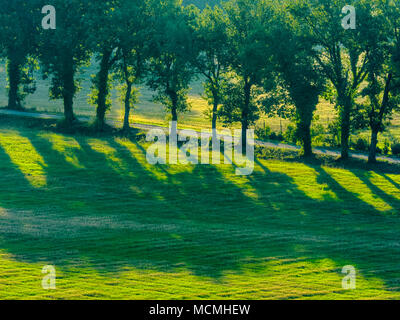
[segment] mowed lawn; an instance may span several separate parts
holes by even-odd
[[[70,136],[27,127],[22,123],[1,118],[0,123],[0,299],[37,299],[42,298],[75,299],[363,299],[371,298],[384,299],[400,298],[400,174],[331,167],[273,160],[258,160],[254,174],[248,177],[237,177],[232,166],[226,165],[151,166],[145,160],[145,143],[118,137],[94,137],[79,135]],[[342,268],[350,264],[357,269],[357,290],[342,290]],[[54,264],[57,274],[56,290],[42,290],[42,267]]]

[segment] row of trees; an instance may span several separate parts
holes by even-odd
[[[323,97],[334,103],[338,111],[341,136],[342,159],[348,158],[351,129],[371,127],[370,163],[375,161],[378,134],[383,131],[393,112],[398,106],[400,43],[400,2],[396,0],[357,0],[353,3],[357,13],[356,29],[345,29],[342,25],[343,16],[342,9],[347,4],[345,0],[229,0],[214,7],[206,6],[204,10],[192,5],[183,6],[179,0],[109,0],[105,1],[53,0],[52,5],[57,9],[57,28],[53,30],[42,30],[40,22],[43,17],[40,9],[46,4],[41,0],[0,0],[0,51],[7,61],[9,108],[21,108],[24,97],[35,90],[33,74],[40,64],[43,77],[51,79],[50,97],[64,100],[65,121],[70,124],[74,121],[73,98],[79,87],[76,78],[77,71],[95,56],[99,69],[93,80],[92,101],[96,106],[96,126],[99,131],[104,128],[106,112],[111,106],[111,79],[117,80],[125,108],[124,130],[129,129],[129,114],[138,97],[137,85],[144,83],[155,92],[154,99],[162,103],[171,113],[172,120],[177,121],[179,114],[189,108],[187,98],[190,82],[199,74],[204,81],[205,95],[210,105],[211,128],[216,129],[218,119],[224,124],[241,123],[243,151],[246,144],[246,131],[259,117],[261,113],[289,118],[296,123],[298,140],[302,143],[305,157],[312,155],[311,125],[319,99]]]

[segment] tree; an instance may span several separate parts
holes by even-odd
[[[173,123],[178,121],[178,113],[188,110],[187,94],[189,89],[189,85],[194,73],[193,68],[191,63],[193,54],[193,41],[189,26],[189,19],[193,19],[193,7],[182,8],[180,0],[169,0],[152,6],[152,13],[154,29],[151,57],[149,63],[150,71],[147,83],[150,88],[156,92],[154,100],[162,103],[171,113]]]
[[[204,83],[205,95],[208,102],[212,107],[211,112],[213,134],[217,126],[218,109],[222,101],[223,88],[225,80],[226,67],[225,66],[228,54],[226,29],[227,21],[226,16],[221,7],[216,6],[213,8],[207,5],[203,11],[197,14],[192,27],[194,32],[195,44],[197,53],[194,57],[193,63],[196,69],[205,79]]]
[[[367,1],[373,14],[362,22],[369,26],[370,33],[365,45],[369,47],[367,67],[368,73],[366,87],[362,90],[361,94],[365,99],[361,109],[365,115],[371,131],[371,139],[368,162],[372,163],[376,162],[376,152],[378,140],[378,134],[384,131],[386,122],[389,121],[393,111],[399,107],[400,81],[400,10],[399,1],[393,2],[389,2],[382,0]]]
[[[296,136],[302,143],[304,156],[308,157],[312,155],[311,123],[321,94],[324,88],[324,78],[316,60],[313,39],[307,29],[302,28],[288,13],[287,6],[282,6],[282,11],[276,11],[274,25],[274,30],[271,34],[271,40],[275,45],[273,48],[273,64],[274,72],[269,72],[269,77],[265,79],[264,86],[267,93],[264,103],[267,113],[277,113],[284,117],[289,117],[295,121],[297,126]],[[294,105],[294,109],[289,107]]]
[[[242,137],[241,142],[243,152],[246,148],[247,140],[247,130],[252,123],[258,118],[259,109],[256,99],[258,97],[257,90],[265,74],[263,71],[270,61],[271,57],[267,36],[271,20],[273,16],[273,11],[271,6],[272,2],[260,0],[232,0],[223,4],[228,17],[227,24],[228,46],[228,67],[231,74],[231,79],[227,87],[222,109],[221,114],[225,123],[231,123],[236,121],[240,121],[242,128]]]
[[[99,71],[93,79],[93,84],[91,96],[91,102],[97,106],[96,111],[96,128],[101,131],[104,127],[105,123],[105,117],[107,110],[111,107],[110,90],[111,89],[110,72],[115,63],[119,59],[118,40],[120,19],[117,18],[121,11],[120,0],[114,0],[105,2],[99,1],[93,2],[90,11],[92,17],[91,22],[90,41],[93,42],[96,59],[99,63]]]
[[[11,1],[7,0],[0,0],[0,46],[2,49],[0,51],[7,60],[8,99],[8,108],[15,109],[21,109],[23,100],[27,94],[33,93],[36,89],[33,74],[37,67],[35,58],[39,32],[41,7],[39,1],[35,0],[30,1],[16,0]]]
[[[117,38],[119,55],[114,70],[117,78],[122,84],[120,87],[121,96],[125,106],[124,120],[123,125],[123,131],[128,131],[130,128],[129,120],[131,107],[138,101],[138,91],[133,85],[141,82],[146,74],[146,65],[149,55],[149,50],[150,40],[153,30],[151,23],[149,12],[149,8],[147,3],[139,0],[122,0],[117,12]]]
[[[75,119],[73,108],[73,99],[79,87],[76,78],[76,74],[80,67],[89,61],[91,51],[90,42],[90,27],[93,17],[90,13],[91,1],[69,0],[70,1],[54,0],[53,4],[57,10],[57,28],[54,30],[46,30],[43,34],[41,41],[40,52],[40,61],[44,68],[43,71],[44,78],[51,77],[50,98],[57,99],[63,98],[65,121],[69,126]]]
[[[349,157],[349,144],[350,132],[352,125],[352,119],[355,112],[355,100],[360,91],[360,86],[366,78],[367,74],[368,47],[364,46],[369,30],[367,25],[360,23],[369,13],[366,7],[362,5],[360,1],[355,1],[355,6],[357,9],[357,24],[355,29],[344,29],[340,22],[343,20],[342,10],[347,4],[345,0],[296,0],[296,4],[293,14],[304,27],[308,27],[317,45],[314,47],[317,53],[317,60],[326,78],[330,80],[331,90],[327,90],[327,95],[337,108],[339,112],[341,127],[341,158],[344,160]]]

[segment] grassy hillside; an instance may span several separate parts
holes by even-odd
[[[22,121],[2,117],[0,124],[0,299],[44,298],[179,299],[253,299],[286,298],[291,299],[400,298],[400,249],[399,244],[400,174],[382,170],[376,172],[357,169],[332,167],[274,160],[259,160],[254,174],[248,177],[236,177],[232,166],[150,166],[145,159],[145,144],[118,137],[69,136],[37,129]],[[49,291],[41,289],[42,266],[55,265],[57,272],[57,289]],[[357,290],[343,290],[341,268],[351,264],[357,269]]]

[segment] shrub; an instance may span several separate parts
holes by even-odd
[[[284,141],[288,143],[296,143],[298,139],[297,140],[296,128],[293,126],[289,125],[287,128],[287,129],[284,134]]]
[[[368,151],[369,147],[368,141],[367,140],[362,138],[358,138],[355,144],[352,143],[352,147],[354,150],[361,151]]]
[[[268,126],[264,124],[264,126],[262,127],[256,127],[255,129],[255,133],[258,139],[265,140],[270,138],[271,134],[271,128]]]
[[[383,150],[383,154],[387,155],[389,153],[390,149],[390,144],[388,140],[386,139],[385,138],[384,145],[382,152]]]
[[[400,143],[394,143],[396,144],[392,144],[391,148],[392,152],[392,154],[396,156],[400,155]]]
[[[319,124],[313,124],[311,127],[311,135],[313,144],[323,144],[324,140],[325,142],[326,134],[326,130],[323,125]]]
[[[325,138],[325,143],[330,147],[339,147],[341,146],[340,131],[340,124],[336,121],[335,121],[328,124],[327,133],[326,137]]]
[[[270,137],[269,135],[269,139],[274,141],[278,141],[280,142],[284,140],[284,139],[283,135],[279,133],[280,134],[274,133],[276,132],[271,132]]]

